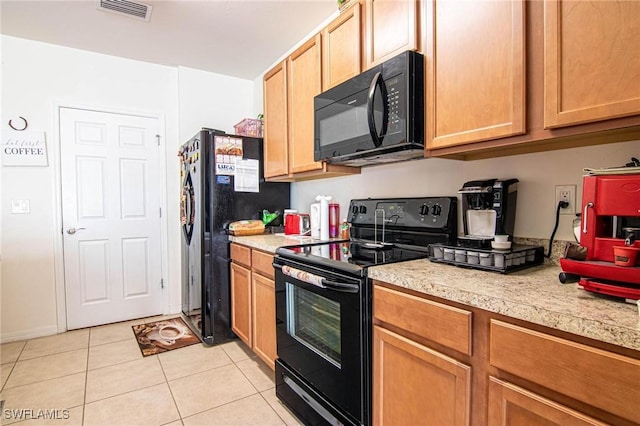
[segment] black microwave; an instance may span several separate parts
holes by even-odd
[[[423,55],[413,51],[406,51],[314,97],[314,161],[324,160],[330,163],[357,166],[387,163],[424,157],[424,92]]]

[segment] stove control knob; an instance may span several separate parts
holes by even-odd
[[[420,207],[419,211],[420,215],[427,215],[429,212],[429,207],[425,204],[424,204]]]
[[[357,214],[359,210],[358,206],[357,205],[353,205],[351,209],[351,210],[353,214]]]
[[[359,208],[359,213],[362,214],[366,214],[367,210],[366,206],[364,205],[360,205]]]
[[[442,212],[442,208],[440,205],[436,204],[432,206],[431,211],[434,216],[440,216]]]

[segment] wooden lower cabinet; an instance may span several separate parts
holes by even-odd
[[[512,384],[491,377],[489,383],[489,424],[499,426],[520,426],[525,425],[536,426],[559,425],[568,426],[601,425],[605,424],[569,408]]]
[[[471,380],[470,367],[451,358],[402,336],[378,326],[374,326],[373,337],[374,368],[373,417],[373,425],[465,425],[469,423],[470,393]]]
[[[231,315],[233,332],[246,344],[251,347],[252,343],[251,316],[252,311],[251,296],[251,271],[246,268],[232,262],[231,267],[231,294],[232,306]]]
[[[610,414],[640,424],[640,412],[637,408],[640,404],[640,360],[621,355],[505,322],[492,319],[490,325],[490,365],[495,368],[497,374],[508,374],[534,384],[539,385],[556,393],[573,399]]]
[[[275,304],[275,284],[274,280],[254,273],[252,279],[252,284],[253,302],[252,307],[253,315],[253,350],[259,357],[273,369],[275,369],[276,347]]]
[[[520,320],[375,281],[373,301],[373,424],[378,425],[514,425],[593,425],[610,424],[632,426],[640,423],[640,352],[606,344]],[[452,336],[460,342],[452,344]]]
[[[231,272],[232,329],[244,343],[252,349],[271,369],[275,369],[276,347],[275,301],[275,287],[273,267],[273,256],[274,255],[233,243],[231,247],[231,255],[232,259]]]

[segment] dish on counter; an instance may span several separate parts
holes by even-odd
[[[512,242],[508,241],[504,242],[493,241],[492,240],[491,245],[493,249],[502,250],[508,250],[511,248]]]

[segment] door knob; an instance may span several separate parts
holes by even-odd
[[[80,230],[84,230],[87,228],[81,227],[77,228],[69,228],[67,231],[68,234],[71,235],[75,234],[75,233]]]

